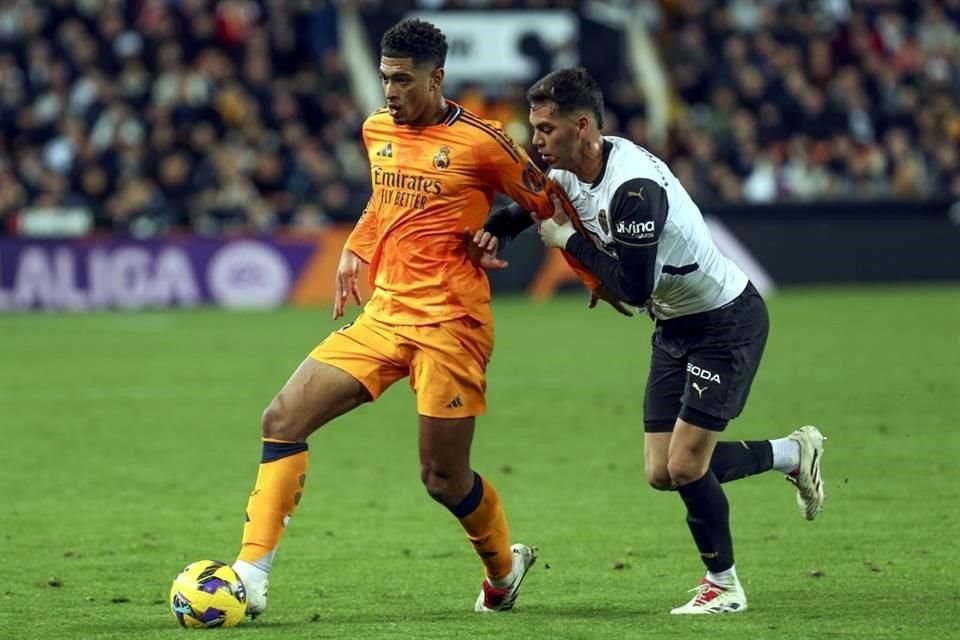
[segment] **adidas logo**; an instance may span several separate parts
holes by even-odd
[[[459,408],[465,406],[460,396],[457,395],[445,406],[449,409]]]
[[[377,151],[375,155],[380,157],[387,158],[393,158],[393,153],[392,142],[388,142],[384,147]]]

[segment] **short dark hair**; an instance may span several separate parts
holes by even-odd
[[[425,63],[431,64],[436,68],[444,66],[448,48],[445,35],[433,24],[416,18],[408,18],[399,22],[386,31],[381,40],[381,56],[396,58],[412,58],[415,65],[419,66]]]
[[[527,100],[532,105],[549,101],[556,103],[559,112],[566,114],[579,110],[588,110],[595,115],[599,129],[603,127],[604,100],[599,86],[582,65],[558,70],[546,75],[531,86],[527,93]]]

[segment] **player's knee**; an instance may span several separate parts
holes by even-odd
[[[429,496],[436,501],[447,506],[452,506],[458,502],[458,496],[453,495],[453,484],[449,475],[436,466],[430,463],[423,463],[421,466],[421,480]]]
[[[670,458],[667,464],[667,469],[672,486],[676,487],[685,485],[695,481],[702,477],[706,471],[706,466],[693,455],[677,455]]]
[[[665,467],[654,469],[648,469],[646,472],[646,477],[649,484],[652,488],[661,491],[671,491],[674,487],[670,475]]]
[[[432,498],[438,502],[444,503],[446,494],[448,491],[448,483],[446,478],[440,473],[429,463],[421,464],[421,481],[428,494]]]
[[[261,429],[262,437],[286,441],[297,441],[301,439],[302,435],[299,428],[290,418],[288,412],[284,411],[275,399],[264,411],[261,417]]]

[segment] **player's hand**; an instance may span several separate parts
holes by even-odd
[[[545,220],[538,219],[535,214],[531,214],[535,223],[537,223],[539,234],[542,240],[547,247],[555,247],[564,249],[570,237],[574,235],[576,231],[567,215],[564,211],[560,199],[554,193],[550,196],[554,207],[554,214],[552,218]]]
[[[498,250],[498,237],[480,228],[475,234],[471,229],[467,228],[464,233],[469,258],[475,264],[487,270],[505,269],[509,264],[507,261],[497,258],[496,254]]]
[[[345,248],[341,255],[336,276],[336,290],[333,314],[335,320],[343,316],[348,296],[351,295],[358,305],[362,303],[359,287],[359,276],[361,264],[361,259],[357,254]]]
[[[604,286],[600,286],[592,290],[590,300],[587,307],[592,310],[597,304],[598,300],[602,300],[606,302],[611,306],[619,313],[628,317],[632,317],[633,313],[624,303],[617,298]]]

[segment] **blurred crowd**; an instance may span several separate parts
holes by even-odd
[[[354,99],[339,47],[336,3],[309,0],[0,0],[0,233],[23,208],[85,207],[94,213],[97,226],[148,235],[184,227],[200,233],[266,232],[283,227],[307,228],[358,217],[369,193],[367,160],[359,137],[364,114]],[[960,198],[960,0],[849,2],[845,0],[665,0],[645,3],[644,14],[672,86],[670,132],[664,139],[649,132],[643,98],[621,64],[601,69],[608,105],[607,131],[628,136],[664,157],[700,202],[766,202],[821,199]],[[523,86],[496,88],[464,84],[452,96],[487,115],[507,121],[516,137],[525,139]],[[590,2],[467,0],[418,0],[406,3],[360,3],[368,11],[444,8],[563,7],[580,10]],[[581,42],[581,58],[590,66],[588,43]]]
[[[663,154],[672,160],[674,169],[700,200],[769,202],[787,199],[881,199],[960,198],[960,0],[787,1],[733,0],[728,1],[683,0],[662,15],[660,47],[677,96],[677,119]],[[642,140],[643,120],[626,121],[627,131]]]
[[[23,208],[85,206],[93,211],[99,227],[132,230],[143,236],[181,227],[209,234],[236,231],[268,231],[281,226],[312,227],[330,220],[355,218],[368,197],[368,169],[359,134],[363,118],[352,98],[337,48],[335,10],[322,2],[256,2],[252,0],[144,0],[136,3],[117,0],[0,0],[0,217]]]

